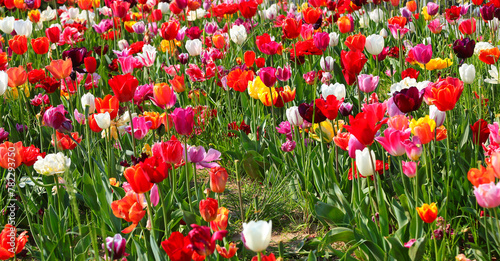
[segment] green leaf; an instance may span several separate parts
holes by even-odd
[[[248,151],[244,156],[242,162],[241,160],[241,164],[246,173],[253,179],[256,180],[261,180],[263,179],[263,175],[261,171],[260,164],[258,164],[262,162],[258,162],[257,159],[261,157],[256,151]]]
[[[316,202],[315,207],[316,217],[321,221],[333,226],[336,225],[343,223],[344,218],[345,214],[338,208],[322,202]]]
[[[426,240],[428,240],[424,237],[417,239],[417,241],[410,247],[409,252],[409,256],[412,261],[418,261],[422,260],[423,256],[425,252],[426,244]]]
[[[410,260],[409,257],[408,252],[408,248],[404,247],[398,238],[394,237],[385,238],[387,239],[391,246],[390,255],[395,258],[395,260],[401,261],[405,261]]]
[[[343,242],[348,243],[354,240],[355,240],[354,232],[351,229],[342,227],[336,227],[338,228],[334,228],[327,233],[324,237],[322,242],[324,245],[328,245],[335,242]]]

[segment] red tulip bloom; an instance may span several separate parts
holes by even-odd
[[[6,71],[8,75],[8,86],[12,87],[16,87],[24,84],[27,80],[27,74],[23,66],[18,66],[20,67],[12,67],[10,68]]]
[[[351,114],[349,117],[349,121],[350,125],[344,125],[347,131],[348,131],[357,138],[359,142],[365,146],[370,146],[373,142],[376,134],[383,124],[384,123],[378,123],[377,118],[375,114],[372,110],[368,110],[357,114],[354,118]]]
[[[91,74],[95,72],[97,67],[97,62],[95,58],[90,56],[85,58],[84,57],[84,61],[85,67],[88,73],[92,73]]]
[[[169,238],[161,242],[161,245],[164,250],[172,261],[192,261],[193,249],[189,247],[190,243],[189,237],[185,237],[182,233],[176,231],[171,234]]]
[[[489,65],[492,65],[496,63],[500,57],[500,51],[496,46],[495,48],[483,50],[481,50],[478,58],[483,62]]]
[[[350,51],[347,52],[343,50],[341,52],[341,64],[343,69],[342,71],[348,85],[352,85],[356,80],[356,76],[360,73],[364,66],[367,61],[367,59],[362,52]]]
[[[462,21],[459,26],[460,33],[461,32],[465,35],[469,35],[475,33],[476,29],[476,20],[473,18]]]
[[[460,97],[463,91],[464,87],[463,82],[456,78],[448,77],[446,79],[442,79],[437,82],[430,85],[426,91],[426,94],[429,94],[427,98],[428,101],[433,104],[441,111],[448,111],[454,109],[456,103]]]
[[[207,222],[210,222],[216,219],[217,216],[218,204],[217,200],[210,198],[205,199],[207,200],[200,200],[199,204],[200,214],[203,219]]]
[[[88,120],[89,128],[94,132],[99,133],[103,130],[97,125],[97,123],[95,119],[95,114],[90,114]]]
[[[148,158],[143,162],[140,163],[140,165],[146,175],[146,179],[151,183],[159,183],[161,182],[168,177],[168,172],[170,168],[170,164],[168,164],[159,156],[155,156]]]
[[[404,79],[407,77],[414,78],[412,79],[417,79],[419,75],[420,72],[412,68],[409,68],[401,72],[401,76],[403,80]]]
[[[220,256],[224,257],[222,258],[230,259],[235,255],[238,249],[236,246],[237,245],[233,242],[232,241],[229,245],[229,249],[228,251],[225,247],[221,247],[218,245],[216,245],[216,248]]]
[[[57,149],[61,151],[64,150],[73,150],[77,145],[70,137],[70,136],[62,133],[56,130],[57,148]],[[72,134],[71,132],[71,137],[77,142],[80,143],[82,139],[82,138],[77,132],[73,132]],[[52,140],[51,142],[53,146],[54,144],[54,138],[52,135]]]
[[[302,12],[304,21],[309,24],[315,24],[321,16],[322,12],[321,13],[321,9],[317,8],[307,7],[309,8],[305,8]]]
[[[462,8],[458,6],[451,6],[451,7],[445,10],[446,14],[446,19],[450,21],[453,21],[459,19],[461,15],[461,12]]]
[[[345,42],[345,45],[352,51],[364,52],[363,51],[365,47],[366,39],[366,37],[360,33],[359,34],[348,36]]]
[[[116,1],[112,2],[111,6],[110,6],[113,12],[114,17],[123,18],[126,16],[130,8],[130,3],[125,1],[117,0],[119,1]]]
[[[21,152],[22,158],[22,163],[26,165],[27,166],[32,166],[38,160],[38,156],[40,156],[43,158],[45,157],[46,153],[40,153],[40,149],[35,147],[36,146],[32,145],[28,147],[23,147]]]
[[[0,144],[0,167],[1,167],[5,169],[14,168],[14,169],[18,167],[22,164],[23,159],[22,158],[22,153],[23,147],[22,142],[13,143],[8,141],[3,142],[5,143]]]
[[[488,128],[488,124],[485,120],[481,119],[478,120],[478,121],[473,124],[475,125],[470,125],[471,128],[473,133],[473,143],[477,145],[485,143],[487,141],[490,134],[490,129]]]
[[[276,261],[276,258],[273,253],[272,253],[267,256],[265,255],[261,255],[261,261]],[[254,256],[251,260],[252,261],[258,261],[258,256]]]
[[[334,120],[337,116],[338,114],[339,108],[343,101],[343,99],[339,100],[338,101],[335,95],[330,95],[325,99],[316,99],[315,103],[317,107],[322,113],[324,115],[330,120]]]
[[[116,96],[120,102],[127,102],[132,100],[134,96],[135,91],[139,84],[139,82],[133,75],[129,73],[124,75],[118,75],[108,80],[108,83],[112,89]]]
[[[251,51],[246,51],[244,54],[244,61],[246,66],[250,68],[251,67],[252,67],[255,61],[256,57],[256,56],[255,52]]]
[[[38,37],[40,38],[32,39],[31,40],[31,45],[35,53],[40,55],[45,54],[48,52],[50,45],[49,39],[46,37]]]
[[[17,233],[17,229],[10,224],[6,224],[5,227],[0,234],[0,260],[5,260],[13,258],[23,250],[28,240],[28,236],[27,235],[28,231],[23,232],[16,237]]]
[[[119,108],[119,102],[118,98],[109,94],[104,97],[104,99],[100,98],[95,98],[95,103],[96,113],[103,113],[108,112],[110,115],[111,120],[115,119],[117,116]]]
[[[282,25],[283,36],[288,39],[294,39],[301,35],[300,34],[302,29],[302,20],[298,20],[298,21],[292,18],[285,18]]]
[[[253,71],[249,70],[242,71],[241,69],[235,69],[228,74],[227,79],[227,83],[228,87],[232,88],[236,91],[242,92],[246,91],[246,90],[248,86],[248,82],[253,81],[255,76]]]
[[[166,40],[171,41],[169,40],[174,40],[176,37],[180,28],[180,25],[178,21],[174,20],[168,22],[166,22],[161,25],[161,28],[160,33],[163,39],[164,38]]]
[[[148,177],[147,179],[146,174],[141,166],[142,165],[136,165],[125,169],[125,170],[123,174],[134,191],[134,192],[139,193],[144,193],[150,191],[153,185],[153,183],[149,182]]]
[[[121,231],[121,232],[126,234],[131,232],[138,224],[144,216],[146,212],[140,202],[139,203],[138,195],[132,192],[128,192],[126,196],[120,200],[112,201],[111,206],[113,213],[116,217],[124,219],[127,222],[132,222],[133,224],[126,228]]]
[[[58,27],[50,27],[45,30],[46,37],[47,36],[51,43],[58,43],[60,39],[61,31],[62,30]]]
[[[218,193],[223,193],[225,189],[227,180],[228,178],[228,174],[225,168],[221,167],[212,167],[209,172],[210,180],[210,188],[213,192]]]
[[[23,55],[27,50],[27,40],[26,36],[22,35],[17,35],[13,37],[15,38],[9,40],[8,43],[13,52],[19,55]]]
[[[253,17],[256,14],[257,10],[258,4],[255,0],[252,0],[248,1],[241,1],[239,5],[239,9],[241,13],[244,18],[249,19]]]
[[[183,156],[183,150],[180,140],[179,142],[173,134],[171,138],[169,141],[154,144],[152,149],[153,151],[153,155],[161,156],[163,160],[165,163],[170,164],[176,164],[180,163]]]
[[[388,19],[388,24],[391,25],[397,25],[401,28],[404,28],[407,22],[407,19],[404,17],[400,16],[396,16],[394,17],[390,17],[392,18]]]
[[[195,224],[190,225],[193,229],[189,232],[188,236],[191,243],[189,247],[202,256],[206,256],[210,255],[214,252],[216,244],[216,240],[221,240],[227,235],[227,231],[218,231],[211,235],[210,228],[203,226],[199,226]]]
[[[32,71],[28,72],[28,80],[31,84],[35,84],[41,81],[46,78],[45,71],[42,69],[33,69]]]

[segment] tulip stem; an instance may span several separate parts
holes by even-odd
[[[129,117],[130,119],[131,133],[133,145],[133,154],[135,158],[136,156],[136,146],[135,133],[133,121],[133,116],[131,112],[131,107],[133,111],[133,103],[131,100],[130,105],[130,107],[128,109]]]
[[[152,217],[152,213],[151,215],[152,210],[151,199],[150,200],[151,190],[149,193],[145,194],[144,195],[145,199],[146,197],[147,207],[148,218],[150,222],[151,235],[152,235],[154,239],[155,237],[154,227],[153,222],[154,224]]]
[[[187,148],[187,136],[186,139],[184,141],[185,163],[185,172],[186,188],[188,196],[188,200],[187,201],[189,205],[190,211],[193,212],[193,208],[191,202],[191,196],[190,187],[189,176],[187,160],[188,159]]]
[[[194,182],[195,192],[197,201],[198,203],[200,199],[199,192],[197,184],[197,172],[196,163],[192,163],[193,167]]]
[[[237,182],[238,190],[238,194],[240,211],[241,221],[244,222],[245,222],[243,211],[243,206],[241,190],[241,182],[238,170],[238,166],[239,160],[235,160],[235,169]]]
[[[261,253],[262,252],[258,252],[257,257],[258,255],[258,261],[261,261],[262,260]]]
[[[489,239],[488,231],[487,216],[487,208],[484,208],[484,213],[483,218],[484,220],[485,234],[487,246],[488,258],[489,256],[488,260],[491,260],[491,255]]]
[[[418,178],[416,177],[414,177],[414,195],[415,205],[415,209],[417,208],[419,203],[418,202],[418,188],[419,190],[418,182]],[[418,238],[419,236],[419,222],[418,215],[419,214],[415,215],[416,221],[416,225],[415,238]],[[416,173],[418,173],[417,168],[418,168],[418,164],[416,168]]]
[[[447,138],[446,136],[446,154],[447,158],[446,165],[446,185],[445,183],[446,189],[446,208],[449,204],[448,203],[450,199],[449,198],[449,184],[451,172],[450,167],[451,158],[450,153],[450,137],[451,135],[450,134]],[[449,120],[449,116],[448,110],[445,115],[445,120],[447,124],[445,124],[449,127],[452,125],[448,124]],[[447,220],[447,212],[449,211],[445,211],[444,218],[446,222]]]
[[[170,233],[167,220],[171,218],[169,216],[167,219],[167,213],[165,201],[166,199],[163,194],[163,191],[164,185],[161,181],[160,183],[157,183],[157,185],[162,185],[158,187],[159,194],[162,205],[163,218],[164,222],[165,235],[167,238]],[[170,192],[173,193],[173,192],[174,191]]]
[[[398,159],[399,162],[400,172],[401,177],[405,192],[405,193],[409,195],[409,191],[406,185],[406,183],[404,177],[402,163],[402,159]],[[415,206],[416,208],[416,205]]]

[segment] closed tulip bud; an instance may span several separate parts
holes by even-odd
[[[496,183],[492,182],[491,183],[481,184],[477,187],[474,187],[474,194],[475,194],[478,205],[485,208],[495,208],[499,206],[500,206],[500,182],[495,185],[495,184]]]
[[[435,121],[436,123],[436,127],[438,127],[442,126],[444,122],[446,117],[446,113],[442,111],[439,110],[435,105],[431,105],[430,107],[429,105],[429,117]]]
[[[256,222],[251,220],[249,223],[243,223],[243,240],[245,245],[251,250],[258,253],[266,250],[269,244],[271,239],[272,229],[272,221],[266,222],[262,220]]]
[[[87,106],[89,107],[88,112],[89,113],[93,113],[95,110],[95,98],[93,94],[91,93],[86,93],[88,94],[84,94],[81,98],[81,102],[83,110],[84,111],[85,111]]]
[[[200,40],[199,39],[195,39],[193,40],[187,40],[185,47],[188,52],[190,56],[197,56],[201,54],[202,48],[202,44]]]
[[[185,53],[182,53],[178,55],[178,59],[181,64],[187,64],[189,58],[189,54]]]
[[[388,37],[388,33],[386,29],[384,28],[382,28],[379,34],[380,35],[384,38],[384,39]]]
[[[158,9],[160,9],[162,14],[167,14],[169,11],[169,6],[170,4],[165,2],[162,2],[158,3]]]
[[[346,102],[345,102],[341,104],[339,108],[339,111],[342,116],[346,117],[350,115],[353,109],[353,104]]]
[[[314,34],[313,38],[313,42],[315,46],[319,49],[324,51],[329,45],[330,40],[329,38],[329,34],[324,32],[320,32],[322,33],[318,33]]]
[[[201,217],[207,222],[209,222],[214,221],[217,217],[218,204],[217,200],[210,198],[205,199],[207,200],[200,200],[199,206],[200,212]]]
[[[338,45],[339,39],[339,34],[335,32],[333,32],[329,34],[329,45],[330,47],[334,47]]]
[[[328,72],[332,71],[334,66],[335,60],[330,56],[326,56],[328,57],[322,57],[320,61],[320,65],[322,69],[323,70]]]
[[[106,113],[102,113],[96,114],[95,113],[94,118],[98,126],[102,129],[106,129],[110,127],[111,121],[109,112],[104,112]]]
[[[375,23],[379,23],[384,16],[384,12],[379,8],[377,8],[371,12],[369,12],[369,16],[371,20]]]
[[[379,81],[379,76],[376,76],[364,74],[360,74],[359,76],[358,74],[358,81],[359,89],[363,92],[367,93],[372,92],[377,88]]]
[[[286,110],[286,114],[287,120],[291,125],[296,126],[301,126],[303,123],[303,118],[301,117],[297,106],[292,106]]]
[[[375,167],[375,153],[367,148],[365,148],[361,151],[362,150],[356,150],[355,155],[356,153],[356,165],[360,174],[365,177],[368,177],[374,175]]]
[[[432,50],[432,46],[430,45],[418,44],[412,49],[416,60],[420,63],[425,65],[426,64],[431,60],[433,52]]]
[[[212,167],[209,172],[210,180],[210,188],[213,192],[218,193],[223,193],[225,189],[227,180],[228,178],[228,174],[225,168],[221,167]]]
[[[417,172],[416,173],[417,167],[417,163],[415,162],[409,161],[411,162],[402,161],[402,164],[403,172],[407,177],[411,178],[416,176]]]
[[[91,74],[95,72],[97,67],[97,62],[95,58],[90,56],[91,57],[88,57],[84,58],[85,70],[86,68],[87,72]]]
[[[464,63],[459,69],[460,76],[462,80],[465,84],[472,84],[474,81],[476,72],[475,68],[473,64],[468,64]]]
[[[377,55],[381,53],[383,51],[384,47],[384,37],[380,35],[372,34],[366,38],[365,49],[366,47],[367,52],[373,55]]]
[[[128,254],[125,253],[126,249],[126,239],[121,236],[120,234],[117,234],[113,237],[108,237],[107,236],[105,245],[103,242],[103,248],[107,247],[107,254],[108,252],[110,256],[112,256],[114,260],[118,260],[128,255]]]

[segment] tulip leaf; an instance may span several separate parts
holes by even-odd
[[[343,223],[344,218],[345,214],[339,209],[333,206],[326,204],[322,202],[316,202],[315,207],[316,217],[321,221],[328,224],[333,226],[336,225]]]
[[[354,232],[351,229],[343,227],[338,227],[330,230],[324,237],[322,242],[324,245],[328,245],[335,242],[343,242],[348,243],[354,240],[355,240]]]
[[[422,260],[423,256],[425,252],[426,244],[426,240],[428,240],[424,237],[417,239],[417,241],[410,247],[409,252],[410,259],[413,261],[418,260]]]
[[[244,156],[242,161],[241,162],[242,166],[245,171],[252,179],[257,180],[261,180],[263,177],[260,166],[262,162],[260,162],[256,159],[263,158],[255,151],[248,151]]]
[[[386,238],[389,243],[391,246],[390,255],[396,259],[394,260],[403,261],[409,261],[408,248],[404,247],[399,239],[395,237],[388,237],[390,238]]]

